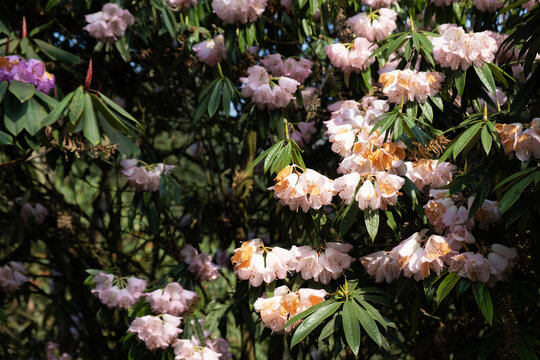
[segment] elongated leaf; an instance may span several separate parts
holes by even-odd
[[[262,153],[254,160],[251,163],[246,169],[245,172],[248,172],[254,168],[263,158],[267,157],[269,153],[275,150],[275,148],[278,148],[283,145],[284,141],[284,140],[281,141],[275,144],[270,148],[266,150]]]
[[[493,313],[493,306],[489,289],[484,286],[484,284],[477,282],[472,283],[473,292],[475,299],[480,310],[490,325],[492,325]]]
[[[82,113],[84,109],[84,94],[83,87],[79,86],[75,91],[69,107],[69,114],[68,116],[72,124],[76,124]]]
[[[482,145],[487,156],[489,154],[492,144],[492,137],[490,133],[489,128],[488,126],[484,126],[482,129],[481,134],[481,139]]]
[[[342,237],[343,236],[347,233],[352,225],[356,220],[356,217],[359,210],[356,200],[353,200],[345,209],[339,225],[339,233]]]
[[[342,323],[342,318],[339,314],[338,316],[336,316],[327,323],[323,328],[319,336],[318,341],[322,341],[329,337],[331,335],[338,329],[341,327]]]
[[[18,135],[24,128],[28,109],[28,102],[20,103],[18,99],[14,96],[8,93],[6,101],[4,112],[4,124],[7,130],[14,135]]]
[[[448,273],[441,283],[440,283],[436,293],[436,302],[438,306],[442,301],[451,291],[455,286],[457,283],[461,278],[457,273],[453,272],[449,273]]]
[[[12,81],[9,86],[9,91],[17,97],[21,103],[22,103],[30,99],[34,94],[35,89],[33,85],[25,83],[18,81]]]
[[[376,308],[366,301],[361,297],[360,298],[356,300],[360,303],[373,318],[375,320],[381,324],[384,328],[386,331],[387,327],[387,322]]]
[[[375,239],[378,231],[379,225],[379,214],[378,210],[367,209],[365,210],[364,211],[364,217],[366,228],[371,239],[373,242]]]
[[[281,150],[279,155],[275,158],[270,170],[271,170],[271,173],[276,173],[291,163],[292,153],[292,146],[290,142],[288,142],[286,146]]]
[[[102,93],[99,93],[99,97],[110,107],[121,115],[135,123],[140,126],[142,125],[130,114],[124,109],[109,98]]]
[[[455,85],[459,95],[462,96],[464,91],[466,80],[466,71],[460,70],[459,69],[456,73],[455,81]]]
[[[377,345],[381,346],[382,342],[383,342],[383,338],[372,316],[363,308],[357,303],[353,302],[360,323],[370,337],[374,340]]]
[[[168,7],[167,7],[162,10],[161,11],[161,16],[164,24],[170,35],[172,39],[176,39],[177,35],[178,25],[176,21],[175,16],[172,12]]]
[[[90,94],[93,103],[97,110],[111,126],[120,131],[124,134],[128,134],[129,130],[127,126],[94,94]]]
[[[84,110],[82,115],[82,119],[83,131],[85,138],[87,139],[94,145],[98,144],[100,140],[100,136],[96,118],[93,107],[91,98],[89,94],[84,94],[84,104],[85,102]]]
[[[1,145],[12,144],[13,139],[12,136],[2,131],[0,131],[0,143]]]
[[[35,135],[41,128],[43,119],[47,116],[47,112],[45,108],[34,99],[28,100],[28,110],[25,123],[25,127],[30,135]]]
[[[494,190],[496,190],[500,188],[506,184],[514,180],[532,172],[538,169],[534,168],[536,167],[532,167],[520,171],[513,174],[509,176],[495,186]]]
[[[296,315],[290,319],[285,323],[284,328],[289,326],[300,320],[304,319],[305,318],[316,311],[330,304],[336,302],[332,299],[330,299],[311,307],[304,311]],[[300,280],[302,280],[301,278],[300,276]]]
[[[511,187],[503,196],[500,201],[499,204],[500,213],[503,214],[518,200],[522,193],[529,185],[534,179],[536,174],[540,173],[540,170],[533,173],[522,179]]]
[[[359,350],[361,338],[360,325],[357,313],[351,300],[344,302],[342,316],[342,323],[346,341],[349,346],[354,354],[357,355]]]
[[[494,80],[492,75],[491,70],[487,63],[486,63],[480,68],[473,66],[473,67],[476,73],[480,79],[482,83],[491,93],[495,95],[496,93],[496,88]]]
[[[225,116],[229,117],[230,113],[231,97],[231,93],[229,87],[226,83],[223,85],[222,92],[222,97],[223,111],[225,115]]]
[[[463,132],[457,140],[454,147],[453,148],[453,155],[455,159],[461,152],[471,141],[476,135],[482,126],[482,122],[478,122],[471,126],[470,128]]]
[[[33,40],[43,52],[53,60],[60,61],[69,64],[78,64],[82,61],[79,57],[64,50],[58,48],[44,41],[37,39],[33,39]]]
[[[7,89],[9,84],[8,81],[4,80],[5,81],[0,82],[0,103],[2,103],[4,95]]]
[[[341,303],[332,302],[319,309],[304,320],[298,327],[293,336],[291,340],[291,348],[303,340],[307,336],[319,325],[327,318],[333,314],[341,307]]]
[[[212,117],[216,112],[219,106],[221,99],[221,92],[223,84],[223,80],[219,80],[216,84],[210,95],[210,97],[208,105],[208,115]]]
[[[43,126],[47,126],[52,124],[56,122],[60,117],[65,109],[72,98],[74,94],[72,91],[71,93],[67,94],[58,105],[54,108],[52,110],[43,120],[41,125]]]

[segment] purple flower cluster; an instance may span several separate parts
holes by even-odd
[[[38,91],[48,94],[50,90],[55,88],[55,76],[45,71],[45,67],[44,63],[36,59],[25,60],[16,55],[11,55],[13,56],[0,57],[0,82],[6,80],[9,82],[18,81],[35,85]]]

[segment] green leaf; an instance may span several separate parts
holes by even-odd
[[[341,327],[342,317],[339,315],[331,319],[322,329],[318,339],[319,342],[324,340],[334,333],[335,330],[340,328]]]
[[[35,89],[33,85],[25,83],[18,81],[12,81],[10,85],[9,86],[9,91],[17,97],[21,103],[22,103],[30,99],[34,94]]]
[[[473,293],[476,301],[479,308],[483,315],[490,325],[492,325],[493,313],[493,306],[489,289],[484,286],[484,284],[477,282],[472,282]]]
[[[422,104],[420,104],[421,110],[422,108],[422,114],[431,124],[433,121],[433,110],[431,106],[427,101],[426,103]]]
[[[291,347],[293,347],[304,339],[308,335],[327,318],[336,312],[341,305],[341,303],[332,302],[327,304],[323,307],[320,308],[315,312],[304,320],[298,327],[293,336],[291,340]]]
[[[378,210],[366,209],[364,211],[364,217],[366,228],[371,239],[373,242],[375,239],[378,231],[379,223],[379,214]]]
[[[51,112],[44,118],[41,125],[44,126],[52,125],[54,123],[59,119],[65,109],[72,98],[74,94],[74,92],[70,92],[72,93],[67,94],[57,106],[53,108]]]
[[[3,80],[5,81],[0,82],[0,104],[3,100],[3,98],[5,93],[7,89],[9,84],[7,80]]]
[[[538,169],[534,168],[536,167],[532,167],[520,171],[509,176],[495,186],[494,190],[496,190],[500,188],[506,184],[520,177],[528,174]]]
[[[274,160],[281,152],[283,142],[281,142],[271,147],[270,151],[265,159],[263,167],[265,173],[269,170]],[[275,146],[279,144],[281,146]]]
[[[226,83],[225,83],[222,90],[223,90],[222,97],[223,111],[226,117],[229,117],[230,112],[231,98],[231,93],[229,87]]]
[[[72,93],[73,95],[69,108],[69,112],[68,116],[71,123],[75,125],[79,119],[84,109],[85,104],[83,87],[80,86]]]
[[[360,323],[370,337],[371,337],[380,347],[383,341],[383,338],[372,316],[363,308],[357,303],[353,302]]]
[[[110,107],[121,115],[135,123],[140,126],[142,125],[130,114],[124,109],[109,98],[102,93],[99,93],[99,97]]]
[[[28,109],[28,101],[21,104],[17,98],[10,94],[7,95],[6,102],[4,112],[4,124],[7,130],[14,135],[18,135],[24,128]]]
[[[503,196],[500,201],[499,204],[500,213],[503,214],[518,200],[522,193],[529,185],[533,180],[540,172],[540,170],[537,170],[513,185]]]
[[[223,84],[223,80],[219,80],[216,84],[210,95],[210,97],[208,105],[208,113],[211,118],[216,112],[219,106],[221,99],[221,92]]]
[[[387,322],[376,308],[366,301],[361,297],[357,299],[356,299],[366,310],[372,317],[372,318],[378,322],[383,326],[386,331],[387,327]]]
[[[78,64],[82,61],[79,57],[64,50],[58,48],[44,41],[37,39],[33,39],[33,40],[43,52],[53,60],[63,62],[69,64]]]
[[[457,273],[453,272],[449,273],[448,273],[444,280],[440,283],[436,293],[436,302],[438,306],[442,301],[451,291],[455,286],[457,283],[461,278]]]
[[[12,136],[0,130],[0,145],[12,144],[13,138],[12,140]]]
[[[484,126],[482,129],[481,134],[481,139],[482,145],[486,153],[486,155],[489,155],[490,150],[492,146],[492,137],[489,130],[488,126]]]
[[[466,71],[460,70],[458,70],[457,72],[456,70],[455,85],[459,95],[462,96],[464,91],[466,80]]]
[[[248,172],[254,168],[263,158],[267,157],[269,153],[275,150],[275,148],[278,148],[283,145],[284,141],[284,140],[281,141],[275,144],[270,148],[266,150],[262,153],[254,160],[251,163],[246,169],[245,172]]]
[[[442,111],[444,110],[444,108],[442,100],[438,94],[436,95],[430,97],[430,98],[433,103]]]
[[[473,66],[474,69],[476,73],[480,79],[483,85],[494,95],[496,94],[496,86],[492,75],[491,70],[487,63],[483,63],[485,64],[480,68]]]
[[[177,33],[178,25],[176,21],[175,16],[172,12],[168,7],[167,7],[162,10],[161,11],[161,16],[164,24],[170,35],[172,39],[176,39],[176,38],[178,34]]]
[[[97,110],[111,126],[118,130],[127,135],[129,131],[128,127],[94,94],[91,94],[91,99]]]
[[[316,305],[311,307],[304,311],[296,315],[290,319],[284,324],[284,328],[289,326],[300,320],[304,319],[305,318],[316,311],[330,304],[336,302],[332,299],[328,300],[326,300]],[[300,277],[299,276],[300,282],[304,280]],[[294,289],[291,291],[295,291]]]
[[[471,126],[470,128],[463,132],[457,140],[454,147],[453,148],[453,155],[455,159],[459,154],[471,141],[476,135],[482,126],[483,125],[480,121]]]
[[[26,117],[25,126],[26,129],[30,135],[35,135],[41,128],[43,119],[47,116],[47,112],[45,108],[34,99],[30,99],[28,102],[28,109]]]
[[[342,237],[343,236],[347,233],[352,225],[356,220],[356,217],[359,210],[356,200],[353,200],[345,209],[340,221],[339,228],[339,233]]]
[[[92,100],[89,94],[84,94],[84,110],[82,115],[83,131],[85,138],[89,140],[92,145],[98,144],[100,140],[100,136],[98,128],[97,122],[92,103]]]
[[[58,105],[58,101],[55,99],[47,95],[40,91],[36,90],[35,89],[34,95],[45,103],[51,110],[57,106]]]
[[[280,151],[280,153],[275,159],[271,167],[271,173],[277,173],[291,163],[292,153],[292,145],[289,141],[286,146]]]
[[[344,302],[343,306],[342,317],[342,321],[345,338],[354,355],[357,355],[358,353],[361,340],[360,326],[358,316],[353,304],[351,300]]]

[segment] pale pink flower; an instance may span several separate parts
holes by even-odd
[[[529,160],[531,156],[535,158],[540,158],[540,119],[538,118],[532,121],[530,127],[524,131],[518,138],[516,142],[515,149],[516,157],[521,161],[525,161]]]
[[[221,33],[212,39],[204,41],[193,46],[193,50],[194,50],[199,60],[209,66],[213,67],[226,58],[227,50],[224,41],[224,37]]]
[[[271,54],[261,59],[261,62],[267,70],[274,76],[283,76],[291,78],[301,83],[303,83],[307,77],[311,74],[311,67],[313,62],[304,58],[300,58],[298,61],[293,58],[287,58],[284,62],[280,54]]]
[[[128,330],[131,333],[137,334],[138,339],[144,342],[147,348],[151,350],[159,348],[168,348],[182,331],[179,327],[182,318],[166,314],[162,315],[156,316],[147,315],[142,317],[136,317],[132,322]]]
[[[503,147],[505,154],[512,155],[515,148],[522,133],[522,124],[518,123],[512,123],[510,124],[496,124],[495,127],[500,136]]]
[[[23,220],[28,224],[31,218],[32,218],[35,224],[42,224],[45,220],[48,215],[48,210],[44,206],[37,202],[33,208],[31,204],[25,203],[21,209],[20,215]]]
[[[88,23],[83,29],[89,32],[91,36],[102,42],[113,42],[124,35],[128,25],[134,25],[134,18],[128,10],[124,10],[118,5],[114,3],[103,4],[102,11],[96,13],[85,15],[85,18]]]
[[[362,3],[372,7],[373,9],[377,9],[385,7],[389,7],[395,4],[397,0],[362,0]]]
[[[386,210],[386,205],[395,205],[399,194],[399,191],[405,182],[405,179],[399,176],[390,174],[386,172],[377,172],[376,174],[375,189],[376,193],[381,197],[381,208]]]
[[[184,289],[178,282],[172,282],[167,284],[164,289],[158,289],[150,293],[146,294],[146,299],[155,313],[166,313],[177,316],[191,309],[196,303],[197,297],[197,293]]]
[[[26,268],[19,262],[12,261],[0,268],[0,288],[5,292],[13,292],[18,290],[22,285],[28,281],[28,278],[22,273],[26,272]]]
[[[188,244],[181,251],[185,263],[188,264],[188,269],[191,273],[195,273],[199,280],[204,281],[212,281],[216,279],[219,275],[219,271],[220,267],[213,263],[212,262],[212,258],[210,255],[203,253],[199,254],[199,253],[192,245]]]
[[[389,102],[396,103],[411,101],[416,101],[422,103],[427,101],[428,96],[433,96],[440,91],[444,77],[443,73],[435,72],[419,72],[412,70],[394,70],[380,75],[379,82],[381,82],[383,87],[383,93],[388,96]]]
[[[491,247],[492,252],[496,253],[508,259],[508,260],[512,260],[517,257],[517,250],[514,248],[510,248],[506,246],[499,244],[492,244]]]
[[[99,272],[98,274],[94,275],[93,280],[96,285],[95,288],[91,290],[92,293],[97,294],[98,297],[103,304],[110,308],[115,308],[128,309],[136,303],[142,296],[146,286],[146,281],[135,277],[129,277],[127,280],[127,285],[121,289],[118,285],[112,285],[116,278],[111,274],[107,274],[103,272]]]
[[[461,69],[465,70],[472,66],[480,67],[487,62],[493,62],[498,48],[497,43],[487,32],[469,33],[465,33],[464,29],[454,24],[441,24],[439,28],[440,37],[432,37],[431,41],[433,45],[433,54],[435,61],[443,67],[449,67],[453,70]]]
[[[334,180],[334,186],[335,190],[339,193],[340,198],[343,199],[345,204],[350,204],[355,197],[357,187],[359,183],[361,178],[359,173],[354,172],[344,175],[341,177]]]
[[[359,37],[363,37],[372,42],[375,41],[380,41],[384,39],[396,29],[397,25],[396,24],[397,14],[394,10],[383,8],[373,13],[360,13],[348,19],[346,23],[351,27],[353,32]]]
[[[301,148],[305,147],[311,141],[311,137],[317,132],[316,126],[316,122],[301,122],[297,124],[298,130],[294,131],[290,136]],[[303,105],[306,105],[305,101]]]
[[[197,0],[165,0],[168,6],[172,8],[173,10],[177,10],[181,8],[187,9],[189,7],[197,5]]]
[[[475,221],[479,222],[479,227],[484,230],[486,230],[492,225],[496,223],[500,220],[500,213],[498,205],[498,202],[495,201],[485,200],[481,207],[477,211],[474,216]]]
[[[300,255],[295,271],[301,273],[302,279],[307,280],[318,277],[322,270],[322,268],[319,262],[319,257],[315,249],[308,246],[302,246],[297,249]]]
[[[256,65],[248,68],[248,77],[240,77],[243,86],[241,92],[243,97],[251,97],[253,102],[261,109],[266,107],[270,110],[287,106],[291,100],[295,99],[294,93],[297,89],[300,83],[293,79],[285,77],[281,77],[277,78],[277,84],[274,80],[263,67]]]
[[[381,208],[381,203],[382,205],[380,194],[376,190],[371,180],[365,180],[358,192],[356,196],[356,200],[360,209],[364,210],[368,208],[373,209],[377,209]]]
[[[267,4],[267,0],[213,0],[211,5],[214,12],[221,19],[227,23],[232,24],[239,22],[243,24],[250,22],[254,22],[264,11]]]
[[[456,272],[462,277],[468,278],[472,281],[488,282],[490,278],[492,271],[491,265],[485,257],[480,254],[469,252],[464,252],[456,255],[452,257],[448,271],[451,272]]]
[[[375,283],[380,283],[384,281],[390,283],[399,277],[400,271],[398,262],[392,255],[388,254],[384,251],[380,251],[361,257],[360,260],[362,263],[366,272],[371,276],[375,278]]]
[[[523,7],[529,11],[533,9],[532,8],[538,4],[540,2],[537,0],[530,0],[523,4]]]
[[[498,9],[502,8],[504,4],[504,0],[473,0],[473,4],[476,8],[482,12],[488,12],[493,13],[497,11]]]
[[[126,177],[130,186],[135,187],[137,191],[147,191],[154,192],[159,190],[161,176],[171,173],[175,166],[170,165],[166,165],[162,163],[155,164],[141,167],[137,167],[138,160],[134,159],[127,159],[120,161],[123,168],[122,172]]]
[[[327,55],[334,66],[341,69],[345,73],[349,73],[353,72],[358,73],[366,69],[375,61],[375,57],[370,57],[373,51],[374,51],[379,47],[375,44],[373,44],[366,39],[361,37],[357,37],[352,44],[347,45],[351,47],[349,51],[342,43],[326,45],[325,50]]]

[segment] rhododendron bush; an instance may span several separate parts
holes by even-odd
[[[33,0],[4,2],[0,6],[0,359],[317,359],[366,358],[539,359],[539,330],[540,102],[540,8],[537,1],[373,0],[178,0],[106,1]]]

